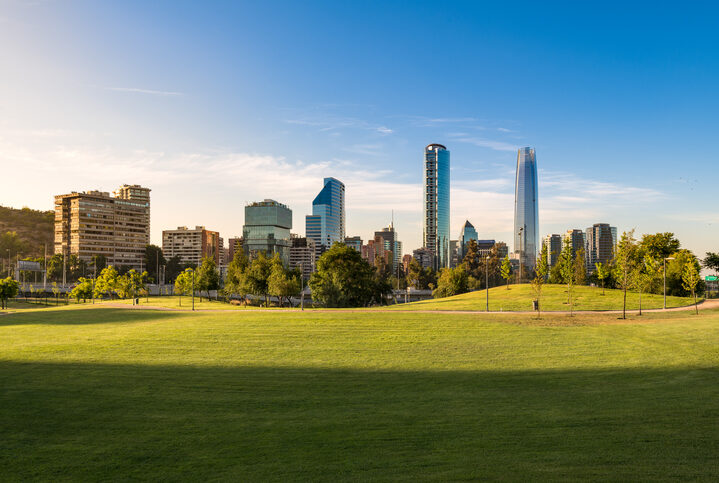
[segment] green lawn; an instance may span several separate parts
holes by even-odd
[[[532,302],[536,297],[530,284],[503,286],[489,289],[489,311],[525,311],[532,310]],[[406,310],[486,310],[486,291],[481,290],[456,296],[439,299],[434,299],[399,305],[393,308]],[[603,296],[601,288],[585,286],[575,286],[573,295],[574,303],[574,310],[622,310],[623,295],[621,290],[605,290]],[[569,311],[566,285],[544,285],[541,303],[543,311]],[[663,295],[642,294],[642,309],[655,309],[663,307]],[[691,305],[695,302],[689,297],[667,297],[667,308]],[[627,309],[635,310],[639,308],[639,293],[627,292]]]
[[[623,322],[612,314],[551,315],[539,322],[532,315],[288,312],[187,313],[70,305],[62,308],[29,308],[0,318],[0,463],[2,480],[231,480],[235,481],[340,480],[717,480],[719,470],[719,311],[654,313]]]

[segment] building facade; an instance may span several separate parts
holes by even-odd
[[[213,259],[218,267],[221,261],[221,254],[220,237],[218,232],[208,230],[203,226],[196,226],[193,230],[183,226],[173,230],[163,230],[162,237],[162,247],[163,253],[167,259],[178,256],[183,264],[193,265],[197,267],[201,265],[203,259],[209,257]]]
[[[393,273],[396,273],[398,265],[401,263],[402,251],[402,244],[398,239],[398,235],[393,226],[392,222],[389,227],[383,228],[379,231],[375,231],[375,240],[381,238],[384,246],[384,250],[391,253],[391,260]]]
[[[360,236],[354,236],[352,237],[345,237],[344,243],[348,246],[352,248],[361,253],[361,252],[363,241]]]
[[[587,273],[592,275],[596,270],[595,263],[607,263],[612,260],[616,243],[616,228],[606,223],[597,223],[586,229],[586,249]]]
[[[558,262],[562,247],[562,239],[561,235],[557,234],[551,234],[544,237],[542,241],[543,246],[547,246],[547,258],[548,264],[550,268],[555,266]]]
[[[478,240],[478,234],[474,226],[467,219],[461,230],[458,241],[458,261],[461,262],[467,250],[467,246],[470,240]]]
[[[150,243],[150,189],[135,185],[123,185],[110,196],[108,192],[92,191],[79,193],[75,192],[68,194],[55,196],[55,227],[54,252],[66,256],[75,255],[88,263],[96,256],[104,256],[108,265],[132,267],[137,270],[143,269],[146,246]]]
[[[314,241],[310,238],[300,236],[293,234],[291,236],[291,245],[289,255],[289,269],[299,269],[305,281],[308,280],[316,268],[316,256],[317,252]]]
[[[336,242],[344,242],[346,236],[345,229],[345,185],[337,179],[329,177],[324,179],[324,187],[312,202],[312,215],[306,215],[306,236],[314,240],[316,246],[320,253],[328,249]]]
[[[255,259],[260,252],[264,252],[267,257],[272,258],[275,253],[279,254],[285,266],[289,265],[289,259],[291,243],[292,213],[288,206],[271,199],[266,199],[259,202],[254,202],[245,206],[245,222],[243,226],[243,250],[250,260]]]
[[[563,242],[564,243],[566,242],[571,244],[572,250],[572,257],[576,257],[577,253],[580,249],[586,250],[586,242],[585,232],[579,229],[569,229],[566,233]],[[586,251],[585,252],[586,257]]]
[[[421,248],[413,250],[413,258],[417,260],[420,265],[424,268],[432,268],[434,262],[435,256],[433,251],[426,248]]]
[[[535,267],[538,244],[539,223],[538,218],[538,186],[536,156],[533,148],[526,147],[518,149],[515,186],[514,221],[514,250],[518,260],[531,272]]]
[[[424,247],[434,253],[433,265],[436,270],[450,266],[450,152],[442,144],[429,144],[424,151],[424,196],[423,201],[424,223],[423,237]]]
[[[228,261],[228,266],[234,259],[235,254],[243,250],[242,246],[243,246],[243,237],[232,237],[228,239],[228,255],[227,259]]]

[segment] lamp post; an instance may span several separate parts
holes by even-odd
[[[195,280],[195,273],[193,269],[189,268],[188,268],[184,271],[187,273],[191,273],[192,277],[192,311],[196,310],[195,309],[194,304]]]
[[[491,256],[486,256],[485,267],[485,274],[486,296],[486,311],[489,312],[489,296],[488,275],[488,268],[490,257]]]
[[[663,309],[667,309],[666,300],[666,261],[669,260],[673,260],[676,258],[672,257],[664,257],[663,260]]]

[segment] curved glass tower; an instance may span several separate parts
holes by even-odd
[[[450,266],[450,168],[450,152],[442,144],[429,144],[424,151],[424,228],[423,235],[424,247],[431,250],[435,256],[433,265],[436,270]]]
[[[515,191],[514,218],[514,251],[523,266],[529,271],[535,268],[538,245],[538,193],[537,170],[535,152],[533,148],[526,147],[518,149]]]
[[[324,178],[324,184],[323,188],[313,201],[313,215],[306,215],[306,236],[314,240],[319,252],[323,252],[337,242],[344,242],[345,238],[345,185],[334,177]]]

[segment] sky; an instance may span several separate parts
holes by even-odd
[[[293,232],[304,234],[304,218],[327,176],[345,182],[347,235],[367,239],[393,219],[406,254],[422,245],[422,158],[425,145],[440,142],[451,151],[451,232],[454,239],[468,218],[483,238],[512,242],[514,181],[518,147],[535,147],[539,174],[539,222],[542,235],[604,222],[638,234],[671,231],[697,255],[719,250],[719,210],[717,206],[717,135],[719,131],[719,39],[715,32],[719,9],[710,3],[467,2],[241,2],[0,0],[0,205],[52,210],[54,194],[97,189],[110,192],[123,183],[151,187],[151,239],[160,245],[162,229],[203,225],[227,238],[241,235],[246,203],[271,197],[293,209]]]

